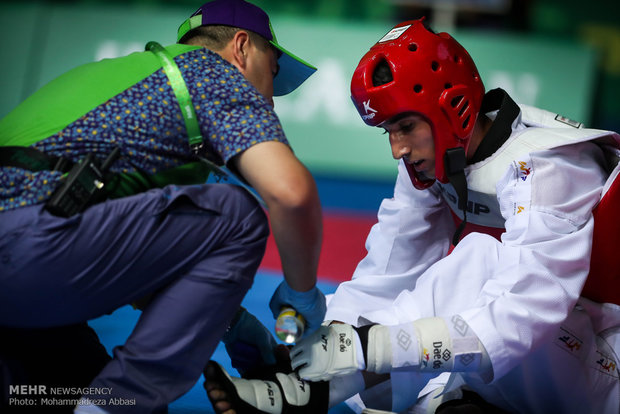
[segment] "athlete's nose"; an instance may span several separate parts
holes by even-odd
[[[411,152],[409,146],[398,140],[397,141],[391,132],[389,135],[390,144],[393,158],[398,160],[406,156]]]

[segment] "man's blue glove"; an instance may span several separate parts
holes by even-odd
[[[242,376],[246,373],[266,365],[274,365],[276,362],[274,351],[278,344],[271,333],[255,316],[248,312],[245,308],[241,307],[235,316],[228,331],[223,336],[222,340],[231,359],[232,366],[239,371]]]
[[[304,333],[304,337],[318,329],[323,321],[326,311],[326,300],[324,295],[316,286],[312,289],[306,292],[299,292],[294,290],[284,281],[278,286],[271,299],[269,305],[275,319],[279,314],[283,306],[288,306],[292,307],[305,318],[306,325]]]

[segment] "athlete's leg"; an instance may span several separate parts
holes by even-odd
[[[261,379],[254,379],[234,378],[229,376],[220,365],[210,360],[205,370],[205,388],[215,410],[217,414],[318,414],[327,413],[329,399],[328,392],[329,382],[308,382],[303,380],[295,373],[268,373]]]
[[[262,371],[262,375],[251,377],[238,378],[230,377],[215,361],[210,361],[205,370],[205,380],[204,387],[217,414],[251,413],[300,414],[310,413],[317,414],[326,413],[328,409],[341,403],[359,392],[389,380],[389,374],[380,374],[358,372],[348,375],[334,378],[330,381],[312,382],[301,380],[299,376],[290,369],[290,360],[287,368],[282,358],[278,365],[289,369],[272,370],[268,368]]]

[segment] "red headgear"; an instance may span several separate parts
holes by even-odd
[[[362,58],[353,75],[351,83],[352,100],[365,123],[375,127],[403,112],[416,112],[425,117],[430,124],[433,132],[436,156],[435,165],[436,178],[443,183],[448,182],[444,164],[444,154],[449,148],[461,147],[466,153],[484,93],[484,87],[474,63],[467,51],[447,33],[434,34],[423,25],[423,19],[399,23],[372,47]],[[373,71],[382,60],[388,64],[393,78],[391,82],[377,86],[373,85]],[[422,180],[411,166],[407,165],[414,186],[421,190],[433,184],[434,180]]]

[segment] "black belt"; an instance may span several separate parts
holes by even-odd
[[[13,146],[0,146],[0,166],[10,166],[25,169],[33,172],[47,170],[53,170],[60,171],[64,173],[70,170],[74,163],[66,158],[49,155],[36,149],[31,147]]]

